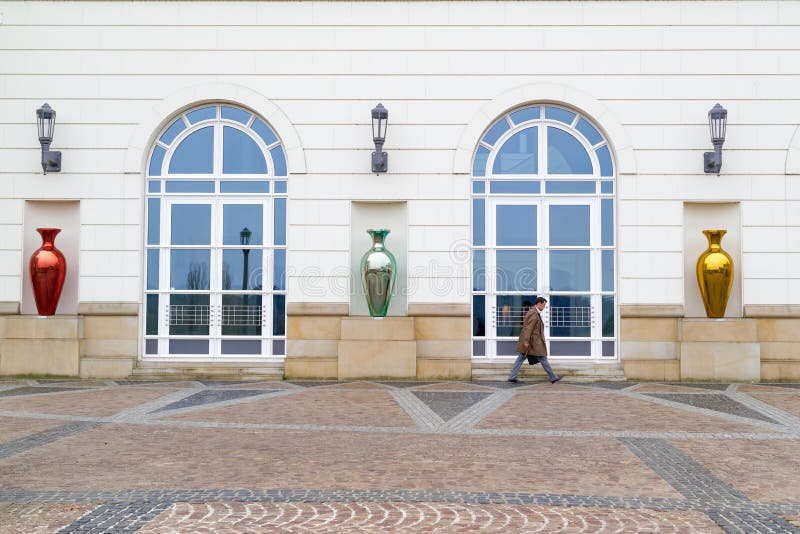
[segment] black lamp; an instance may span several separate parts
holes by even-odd
[[[708,113],[711,140],[714,147],[714,152],[704,152],[704,172],[720,174],[722,162],[722,155],[721,150],[725,140],[727,117],[727,110],[717,103]]]
[[[41,163],[45,175],[48,171],[55,172],[60,172],[61,168],[61,152],[57,151],[50,151],[49,148],[52,142],[55,123],[56,112],[46,102],[42,107],[36,110],[39,142],[42,150]]]
[[[248,289],[249,268],[248,264],[250,248],[243,248],[243,271],[242,290]],[[240,244],[244,247],[250,246],[250,240],[252,233],[246,226],[240,232]],[[245,295],[245,302],[247,298]]]
[[[375,152],[372,153],[372,171],[376,173],[387,172],[388,168],[388,154],[382,151],[386,136],[386,132],[388,120],[388,111],[380,102],[376,107],[371,110],[373,139],[375,146]]]

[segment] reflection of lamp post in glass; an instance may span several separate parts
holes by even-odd
[[[242,248],[244,258],[243,269],[243,273],[242,290],[248,289],[248,284],[249,272],[248,265],[250,248]],[[252,233],[246,226],[240,233],[240,244],[244,247],[249,246]]]

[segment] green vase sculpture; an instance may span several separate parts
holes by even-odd
[[[373,241],[372,247],[363,255],[360,266],[361,279],[371,317],[386,317],[396,277],[397,267],[395,257],[385,248],[384,241],[390,230],[386,229],[375,230],[367,230]]]

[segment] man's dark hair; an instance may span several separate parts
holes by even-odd
[[[548,302],[546,298],[539,296],[541,297],[537,297],[536,302],[536,304],[542,303],[546,303]]]

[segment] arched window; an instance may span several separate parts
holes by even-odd
[[[254,113],[232,105],[206,105],[183,112],[161,132],[151,150],[147,171],[144,358],[243,359],[283,356],[285,352],[286,244],[286,215],[287,171],[285,154],[279,139],[270,127]]]
[[[524,315],[540,295],[550,300],[544,316],[551,356],[600,359],[616,357],[615,193],[614,164],[608,142],[590,120],[575,111],[553,105],[532,105],[511,111],[498,119],[487,129],[475,151],[473,159],[472,241],[473,253],[473,357],[513,356]]]

